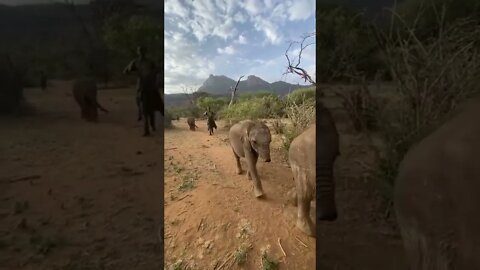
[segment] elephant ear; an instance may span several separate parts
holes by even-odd
[[[241,135],[241,140],[244,145],[244,148],[248,146],[248,148],[251,148],[250,140],[249,139],[249,135],[252,128],[252,125],[247,125],[245,129],[245,133],[242,137]]]
[[[249,138],[250,132],[253,126],[254,125],[249,124],[249,126],[248,124],[245,130],[245,138]]]

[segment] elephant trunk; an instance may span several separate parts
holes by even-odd
[[[259,155],[264,161],[268,163],[269,162],[271,162],[270,152],[270,148],[267,146],[268,147],[263,147],[260,149],[259,150]]]
[[[324,163],[318,162],[316,170],[316,186],[318,201],[319,203],[317,212],[317,216],[318,220],[323,220],[332,221],[336,220],[337,216],[337,211],[335,199],[335,185],[333,177],[333,162]]]

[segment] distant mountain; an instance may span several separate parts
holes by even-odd
[[[302,88],[309,87],[304,85],[296,85],[281,81],[270,83],[254,75],[249,75],[246,80],[241,80],[238,86],[238,93],[253,93],[261,91],[270,91],[279,95],[285,95],[292,91],[296,89]],[[223,75],[210,75],[209,77],[202,85],[198,90],[199,91],[204,92],[215,95],[230,95],[231,90],[230,89],[236,85],[236,81]]]
[[[240,81],[237,94],[240,95],[247,93],[253,93],[257,92],[270,91],[276,94],[283,96],[297,89],[312,87],[308,85],[296,85],[281,81],[270,83],[254,75],[249,75],[246,80]],[[234,87],[237,81],[222,75],[210,75],[208,79],[198,89],[193,95],[200,95],[204,96],[206,95],[216,97],[229,97],[231,93],[230,87]],[[189,104],[189,100],[185,94],[181,93],[182,94],[165,94],[165,103],[167,107],[185,106]]]

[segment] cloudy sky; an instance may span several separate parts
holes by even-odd
[[[242,75],[256,75],[269,82],[281,80],[292,83],[305,84],[302,79],[294,75],[283,75],[286,68],[287,62],[284,54],[291,40],[299,41],[304,34],[315,32],[315,0],[168,0],[165,5],[165,93],[181,93],[183,87],[196,89],[211,75],[224,75],[236,80]],[[302,53],[302,65],[314,79],[315,72],[315,47],[311,46]],[[291,58],[298,50],[298,46],[292,48]]]

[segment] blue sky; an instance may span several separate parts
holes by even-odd
[[[166,0],[165,5],[165,93],[181,93],[184,87],[197,89],[210,75],[224,75],[236,80],[242,75],[256,75],[269,82],[282,80],[287,82],[305,84],[301,78],[293,74],[283,75],[286,69],[287,61],[284,54],[291,41],[299,41],[304,34],[315,32],[315,0],[309,0],[190,0]],[[315,45],[307,48],[302,55],[301,67],[305,68],[314,79],[315,77]],[[291,59],[299,51],[297,46],[291,48]],[[309,43],[314,41],[313,37]]]

